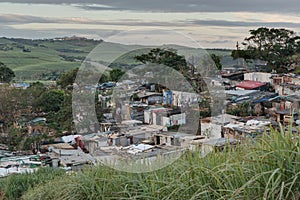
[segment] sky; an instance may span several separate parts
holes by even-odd
[[[250,1],[242,0],[84,0],[11,0],[9,1],[0,1],[0,37],[17,37],[38,39],[71,36],[77,36],[98,39],[103,39],[107,41],[141,44],[147,43],[182,44],[189,46],[196,44],[204,48],[235,48],[237,41],[242,42],[244,38],[249,36],[249,30],[261,27],[266,27],[285,28],[293,30],[300,36],[300,8],[298,0],[254,0]]]

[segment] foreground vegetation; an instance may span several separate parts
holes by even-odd
[[[39,174],[32,175],[15,175],[1,181],[1,186],[2,194],[9,199],[14,199],[22,194],[22,199],[134,199],[300,199],[300,193],[299,189],[300,181],[300,139],[295,137],[288,132],[280,132],[273,130],[270,136],[264,135],[254,143],[240,146],[237,150],[230,149],[226,152],[214,153],[202,158],[196,153],[188,153],[181,159],[169,166],[160,170],[148,173],[134,174],[126,173],[114,170],[104,166],[84,170],[83,172],[71,175],[63,175],[57,176],[58,171],[40,171]],[[36,184],[32,184],[33,180],[36,180]]]
[[[42,168],[33,174],[26,174],[9,176],[9,177],[2,179],[0,179],[0,188],[1,192],[0,195],[0,199],[16,199],[22,196],[23,193],[32,188],[36,186],[41,184],[45,184],[47,182],[65,174],[64,170],[56,170],[52,168]]]

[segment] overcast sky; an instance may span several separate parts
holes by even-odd
[[[237,41],[242,42],[243,39],[248,36],[248,31],[262,26],[268,27],[287,28],[293,30],[299,34],[300,32],[300,8],[298,0],[254,0],[250,1],[242,0],[126,0],[83,0],[12,0],[10,1],[0,1],[0,36],[11,37],[38,38],[50,38],[76,35],[91,38],[109,40],[111,36],[121,41],[127,41],[130,43],[152,42],[188,44],[197,41],[202,47],[217,48],[234,48]]]

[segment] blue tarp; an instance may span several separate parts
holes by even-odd
[[[270,97],[263,97],[265,98],[258,99],[253,102],[254,103],[261,103],[269,100],[270,99],[272,98]]]

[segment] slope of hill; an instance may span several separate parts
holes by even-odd
[[[105,42],[101,40],[96,40],[74,37],[69,38],[63,38],[51,39],[37,40],[14,38],[0,38],[0,61],[2,62],[15,71],[17,81],[24,80],[46,80],[55,79],[61,72],[79,67],[87,55],[97,62],[108,64],[109,60],[115,60],[111,66],[118,67],[129,68],[137,64],[134,58],[135,55],[145,53],[149,47],[134,45],[126,45],[115,43]],[[179,51],[188,51],[193,52],[199,50],[175,45],[164,45],[161,47],[169,47],[177,49]],[[230,50],[208,50],[208,53],[212,53],[223,56],[229,56],[231,52]],[[123,52],[130,52],[125,55],[123,55],[115,59],[117,55],[119,55]],[[100,44],[100,46],[95,49],[95,47]]]
[[[55,76],[62,71],[72,69],[80,66],[80,61],[84,59],[87,54],[98,44],[102,41],[87,40],[81,39],[59,40],[38,40],[20,39],[16,39],[0,38],[0,61],[4,63],[15,71],[18,79],[46,79],[44,78]]]

